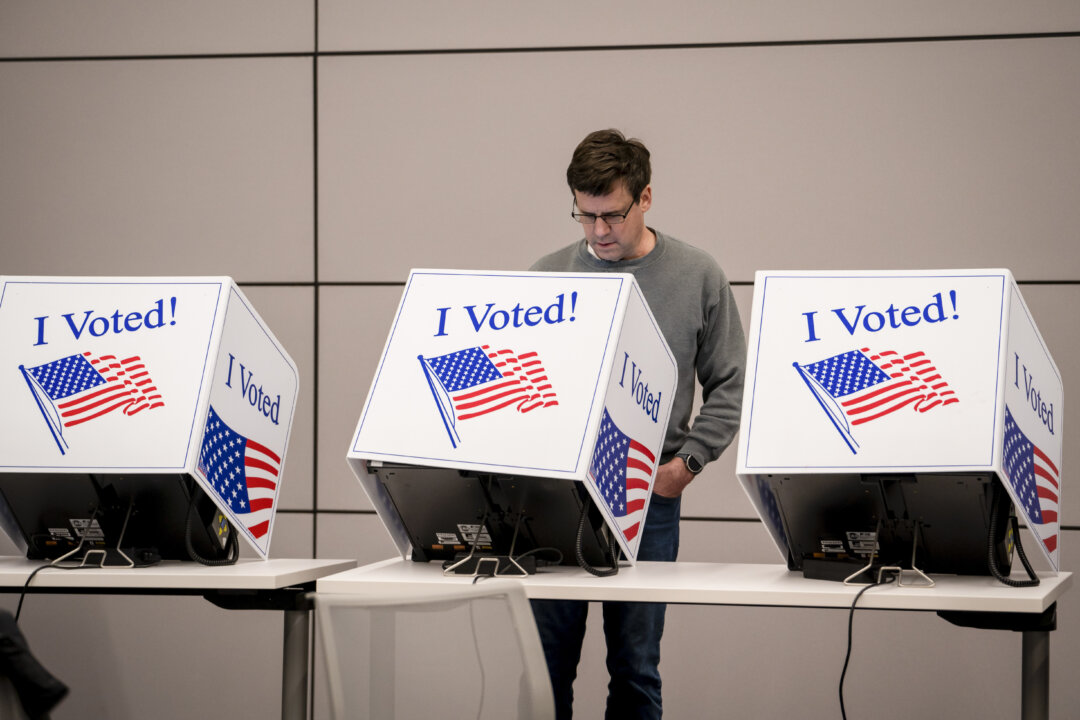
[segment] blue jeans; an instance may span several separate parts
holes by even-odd
[[[610,678],[605,718],[609,720],[641,718],[657,719],[662,717],[661,680],[658,667],[660,656],[660,643],[664,627],[666,603],[602,602],[607,654],[606,662]],[[532,607],[543,646],[553,689],[557,720],[572,719],[573,687],[585,633],[588,602],[572,600],[532,600]],[[638,554],[638,560],[672,562],[677,560],[681,498],[667,498],[654,494],[651,499]]]

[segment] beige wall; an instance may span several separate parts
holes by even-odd
[[[263,0],[101,0],[0,1],[0,274],[233,275],[294,357],[303,373],[301,393],[272,553],[277,556],[358,557],[363,563],[391,555],[394,549],[346,466],[344,455],[409,267],[518,268],[576,237],[563,178],[571,147],[591,129],[613,125],[645,140],[655,156],[652,225],[711,251],[732,277],[745,320],[756,269],[1010,267],[1067,382],[1080,374],[1080,344],[1072,311],[1080,304],[1080,202],[1080,36],[1080,5],[1072,0],[911,0],[594,2]],[[74,688],[54,717],[185,718],[200,715],[277,716],[281,622],[275,613],[227,613],[199,599],[31,597],[24,609],[24,627],[41,658]],[[671,607],[662,667],[669,718],[704,716],[834,718],[847,615],[838,611]],[[859,614],[846,705],[856,717],[1015,717],[1019,708],[1019,635],[958,629],[929,614]],[[768,562],[780,560],[735,480],[733,449],[696,481],[684,503],[683,559]],[[1051,714],[1067,718],[1080,703],[1072,671],[1080,661],[1079,592],[1060,603],[1060,628],[1052,637]],[[593,628],[577,692],[581,717],[598,717],[603,700],[602,644]],[[1063,563],[1078,571],[1070,549],[1080,537],[1077,500],[1063,499]],[[1066,417],[1065,468],[1080,464],[1071,424]],[[248,649],[251,666],[242,672],[226,638]],[[326,717],[323,677],[316,672],[316,716]]]

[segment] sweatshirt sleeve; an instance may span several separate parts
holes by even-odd
[[[705,314],[703,332],[696,361],[697,377],[702,389],[702,405],[679,452],[689,452],[706,463],[717,459],[733,440],[740,424],[745,369],[746,345],[744,333],[736,304],[729,284],[721,272],[717,283],[706,287],[703,307]]]

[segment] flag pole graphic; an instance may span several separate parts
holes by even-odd
[[[843,421],[843,427],[833,411],[826,405],[813,381],[798,362],[792,362],[794,366],[823,410],[846,443],[853,454],[857,454],[856,447],[858,444],[851,435],[846,426],[846,421]]]
[[[61,431],[53,422],[52,418],[44,406],[39,396],[33,380],[26,370],[24,365],[19,364],[19,367],[34,399],[62,454],[66,454],[65,449],[67,445],[62,436]]]
[[[448,419],[447,413],[436,389],[427,363],[422,354],[417,356],[423,370],[434,400],[454,448],[456,448],[460,439],[457,434],[452,420]]]

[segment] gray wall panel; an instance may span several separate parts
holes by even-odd
[[[226,611],[199,597],[50,595],[34,595],[25,602],[19,624],[37,658],[72,689],[69,695],[50,716],[55,720],[73,720],[77,718],[192,718],[225,713],[238,717],[280,717],[282,621],[280,613]]]
[[[314,290],[310,287],[280,287],[250,286],[243,289],[253,306],[297,365],[300,379],[300,387],[288,445],[279,498],[279,508],[312,510],[313,503],[315,387],[314,332],[315,327]]]
[[[319,434],[317,441],[319,489],[317,502],[319,510],[368,509],[372,507],[346,461],[346,456],[377,368],[403,289],[398,286],[372,286],[368,287],[325,287],[320,290],[320,330],[319,334],[320,400]]]
[[[270,558],[305,558],[314,557],[314,545],[315,541],[314,524],[314,514],[304,512],[279,512],[275,516],[272,544],[270,550]],[[252,550],[251,556],[256,557]]]
[[[312,280],[312,155],[311,61],[300,59],[116,61],[0,64],[0,234],[0,266],[6,274],[189,275],[231,275],[242,281]]]
[[[50,57],[182,54],[237,52],[300,52],[314,50],[314,22],[310,0],[190,0],[178,4],[164,0],[99,0],[89,3],[72,0],[50,0],[46,2],[13,0],[0,4],[0,57]]]
[[[838,685],[845,658],[847,613],[843,610],[678,606],[669,609],[661,667],[664,674],[665,712],[673,717],[707,717],[711,708],[723,708],[725,716],[753,718],[798,718],[806,720],[827,720],[839,717]],[[891,720],[951,717],[1003,719],[1017,717],[1019,708],[1019,639],[1015,634],[983,632],[951,626],[931,613],[888,613],[876,612],[856,613],[855,642],[844,693],[847,716]],[[949,667],[947,684],[937,681],[943,664]],[[935,663],[927,662],[931,646]],[[998,678],[987,684],[986,677]]]
[[[433,3],[414,0],[390,3],[360,3],[349,0],[321,0],[320,5],[320,42],[324,50],[511,47],[605,46],[635,44],[746,42],[939,35],[1044,32],[1080,24],[1080,8],[1066,0],[1048,0],[1020,5],[1003,0],[966,0],[899,2],[892,0],[834,0],[824,4],[791,3],[784,0],[677,0],[663,4],[635,1],[601,0],[584,4],[566,0],[554,0],[540,4],[517,3],[511,7],[497,0],[461,0],[451,3]]]
[[[1005,266],[1022,279],[1062,279],[1080,275],[1080,258],[1071,250],[1080,212],[1070,188],[1080,185],[1080,141],[1070,128],[1080,125],[1080,75],[1062,69],[1080,66],[1080,38],[879,45],[615,51],[484,55],[337,57],[320,60],[320,277],[327,280],[402,280],[410,267],[518,268],[581,235],[566,216],[570,204],[563,174],[574,144],[592,128],[616,125],[648,142],[654,158],[654,201],[649,224],[713,252],[733,280],[751,280],[756,269],[841,269]]]
[[[355,558],[361,566],[399,555],[388,532],[374,513],[361,512],[359,513],[320,513],[317,531],[318,556],[326,558]]]
[[[320,149],[320,279],[402,282],[413,267],[524,268],[543,252],[581,235],[569,215],[570,197],[564,182],[565,156],[578,140],[580,125],[564,113],[551,115],[550,104],[572,66],[562,54],[546,58],[469,56],[440,58],[412,57],[331,58],[320,60]],[[558,97],[558,105],[565,107],[569,97]],[[545,118],[543,133],[535,121]]]

